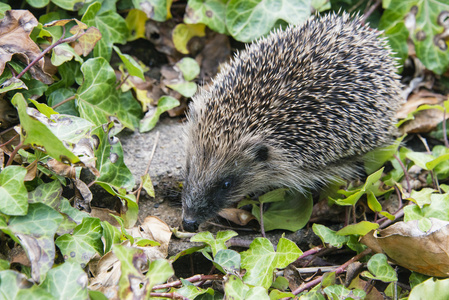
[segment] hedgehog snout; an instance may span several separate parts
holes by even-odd
[[[182,225],[182,226],[184,230],[190,232],[194,232],[198,230],[199,224],[196,220],[184,219],[183,218]]]

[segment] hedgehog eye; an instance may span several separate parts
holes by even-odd
[[[224,189],[229,189],[231,186],[231,181],[227,180],[228,181],[224,181],[221,188]]]

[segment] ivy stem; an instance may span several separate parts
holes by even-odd
[[[63,33],[60,39],[42,51],[32,62],[19,73],[16,78],[19,79],[33,66],[41,59],[51,50],[57,46],[63,43],[68,43],[72,42],[76,40],[85,34],[87,32],[84,32],[78,31],[78,33],[68,38],[64,38],[66,33],[65,26],[62,26],[63,30]]]
[[[190,299],[180,294],[175,292],[169,293],[161,293],[151,292],[150,295],[150,297],[166,298],[175,299],[183,299],[187,300]]]
[[[225,275],[219,274],[207,275],[203,275],[199,274],[201,275],[195,275],[186,279],[184,279],[192,283],[200,281],[201,282],[205,280],[222,280],[224,276]],[[156,290],[169,288],[179,286],[183,283],[179,280],[168,283],[159,285],[157,285],[153,286],[152,290]]]
[[[76,96],[74,95],[64,100],[59,103],[56,104],[52,106],[52,109],[56,108],[74,99],[76,99]]]
[[[432,170],[430,170],[430,174],[432,179],[433,185],[434,183],[434,188],[438,190],[439,193],[441,193],[440,186],[439,188],[439,183],[437,177],[435,176],[435,172]],[[426,149],[428,154],[431,155],[432,155],[432,153],[428,145],[427,140],[420,135],[418,134],[419,139],[421,140]]]
[[[9,144],[11,142],[18,136],[19,136],[18,132],[17,134],[12,137],[12,138],[3,144],[0,144],[0,148],[5,146]]]
[[[261,233],[262,237],[266,238],[265,230],[264,229],[263,212],[263,203],[260,203],[260,223]]]
[[[366,21],[368,18],[382,2],[381,0],[377,0],[364,14],[361,20],[361,23],[364,24],[366,23]]]
[[[443,130],[443,134],[445,147],[449,148],[449,143],[447,135],[446,120],[446,109],[444,106],[443,117],[443,122],[442,126]]]
[[[20,141],[20,142],[14,149],[9,158],[5,167],[9,166],[11,165],[13,161],[15,156],[22,147],[24,147],[23,141]]]
[[[404,174],[407,184],[407,191],[410,196],[411,193],[411,185],[409,175],[407,170],[405,166],[398,156],[395,154],[393,154],[393,156],[398,162],[403,170]]]
[[[359,260],[367,255],[371,253],[372,250],[368,248],[359,254],[353,257],[335,270],[334,273],[338,274],[342,273],[346,268],[349,265],[354,262]],[[295,295],[299,294],[299,293],[312,287],[319,283],[320,283],[323,278],[323,276],[319,276],[313,280],[303,284],[291,293]],[[288,299],[290,298],[285,298]]]

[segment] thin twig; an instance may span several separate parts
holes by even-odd
[[[18,136],[19,136],[18,132],[17,134],[12,137],[12,138],[3,144],[0,144],[0,147],[3,147],[7,145],[11,142]]]
[[[68,38],[64,38],[65,34],[65,28],[66,27],[62,26],[63,30],[63,33],[60,39],[45,49],[26,67],[19,74],[16,78],[19,79],[33,66],[41,59],[51,50],[57,46],[63,43],[68,43],[72,42],[76,40],[85,34],[87,32],[82,32],[80,31],[75,35]]]
[[[156,134],[156,136],[152,151],[150,155],[149,161],[147,165],[146,169],[143,175],[144,177],[147,173],[148,174],[151,163],[153,159],[158,142],[160,134],[159,131]],[[137,190],[136,203],[139,203],[140,193],[143,187],[143,181],[141,180],[139,187]]]
[[[126,81],[130,76],[130,74],[127,74],[123,80],[121,80],[121,82],[117,85],[116,90],[119,90],[121,87]]]
[[[200,274],[199,275],[195,275],[186,279],[184,279],[192,283],[195,282],[200,282],[204,280],[222,280],[224,276],[223,274],[204,275]],[[182,285],[182,282],[179,280],[168,283],[153,286],[152,290],[166,289],[167,288],[176,287]]]
[[[260,223],[261,233],[262,237],[266,238],[265,230],[264,230],[263,213],[263,203],[260,203]]]
[[[167,293],[163,293],[151,292],[150,295],[150,297],[165,298],[176,299],[180,299],[187,300],[190,299],[180,294],[175,292]]]
[[[437,179],[433,170],[430,170],[430,173],[434,187],[435,188],[441,193],[441,191],[439,185],[438,179]],[[418,133],[418,137],[422,142],[426,149],[428,154],[431,155],[432,155],[432,153],[427,143],[427,140],[424,138],[419,134]]]
[[[9,158],[5,167],[9,166],[11,165],[13,161],[15,156],[22,147],[24,147],[23,141],[20,141],[20,142],[14,149]]]
[[[407,189],[408,195],[410,195],[412,190],[409,176],[408,172],[405,166],[398,156],[395,153],[393,156],[398,162],[403,170],[404,174],[407,184]]]
[[[355,256],[342,265],[336,269],[334,270],[335,274],[339,274],[343,272],[346,268],[349,265],[354,262],[359,260],[364,257],[370,253],[371,253],[371,249],[368,248],[359,254]],[[299,293],[312,287],[321,282],[323,276],[319,276],[313,280],[303,284],[291,293],[295,295],[299,294]]]
[[[444,108],[443,115],[443,125],[442,123],[443,130],[443,134],[445,147],[449,148],[449,144],[447,135],[446,122],[446,108]]]
[[[72,100],[76,99],[76,95],[74,95],[62,101],[61,102],[56,104],[52,106],[52,109],[56,108]]]
[[[399,209],[394,215],[394,220],[391,220],[387,218],[386,217],[379,220],[378,221],[377,223],[379,223],[379,229],[382,229],[388,226],[398,219],[404,216],[404,211],[403,209]],[[381,224],[380,223],[381,221],[385,221]]]
[[[306,257],[314,254],[317,253],[323,249],[323,246],[317,246],[304,252],[303,253],[296,261],[297,261]]]
[[[362,17],[361,19],[361,23],[364,24],[366,23],[366,21],[369,17],[377,8],[382,2],[382,0],[377,0],[368,10]]]

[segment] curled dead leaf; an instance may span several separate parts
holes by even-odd
[[[449,233],[449,222],[430,217],[431,225],[430,229],[426,232],[421,231],[419,227],[419,221],[400,222],[396,223],[385,229],[380,231],[372,231],[364,236],[360,241],[376,252],[384,253],[391,259],[400,265],[410,270],[431,276],[444,277],[449,277],[449,241],[448,237]]]
[[[32,31],[39,23],[32,13],[26,10],[11,10],[5,12],[5,17],[0,22],[0,74],[3,73],[6,63],[11,60],[13,55],[17,55],[17,57],[25,63],[28,64],[35,59],[41,54],[41,50],[35,42],[29,36]],[[41,59],[30,68],[31,75],[36,79],[46,84],[51,84],[53,81],[52,77],[44,71],[44,59]]]
[[[65,177],[71,178],[75,178],[76,176],[76,171],[74,166],[68,165],[58,161],[55,159],[51,159],[47,161],[47,165],[49,169],[58,175]]]
[[[243,226],[247,225],[249,221],[250,221],[256,218],[249,212],[245,210],[234,208],[226,208],[228,209],[224,209],[219,212],[219,216],[220,216],[232,222],[241,226]]]

